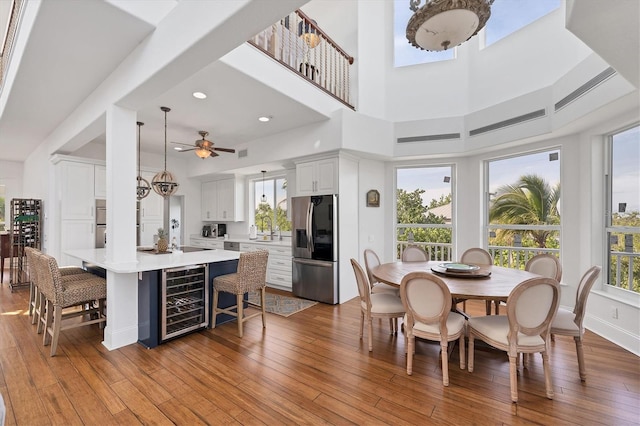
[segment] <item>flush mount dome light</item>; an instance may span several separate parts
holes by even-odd
[[[420,0],[409,0],[410,8],[414,12],[407,25],[406,36],[410,44],[417,48],[432,51],[442,51],[460,45],[478,33],[485,25],[491,14],[490,7],[494,0],[427,0],[424,6],[419,8]]]
[[[269,122],[271,120],[271,116],[262,116],[257,119],[261,122]]]
[[[207,95],[206,94],[202,92],[196,91],[197,92],[193,92],[192,96],[195,98],[200,99],[206,99],[207,97]]]

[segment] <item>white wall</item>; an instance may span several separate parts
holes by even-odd
[[[23,198],[23,163],[19,162],[0,160],[0,185],[5,185],[5,217],[7,221],[5,228],[7,231],[9,228],[8,218],[10,215],[10,201],[14,198]]]

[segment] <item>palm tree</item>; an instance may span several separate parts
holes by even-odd
[[[489,213],[490,223],[511,224],[541,225],[560,224],[558,205],[560,198],[560,183],[556,184],[553,188],[542,178],[536,175],[523,175],[515,185],[505,185],[498,188],[496,197],[492,202]],[[529,235],[540,248],[546,248],[547,238],[555,231],[545,230],[528,230],[524,233]],[[500,233],[504,236],[522,231],[504,230]]]

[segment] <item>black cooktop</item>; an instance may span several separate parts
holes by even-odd
[[[186,253],[191,252],[204,251],[209,250],[213,250],[209,248],[200,247],[186,246],[182,246],[181,245],[180,250]]]

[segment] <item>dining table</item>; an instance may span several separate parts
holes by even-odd
[[[371,269],[373,277],[380,282],[399,287],[404,276],[412,272],[421,271],[435,275],[442,279],[449,288],[452,298],[457,299],[473,299],[506,301],[512,290],[520,283],[531,278],[539,277],[538,274],[522,270],[492,265],[472,265],[468,270],[453,268],[454,265],[460,267],[465,266],[457,263],[438,261],[414,261],[408,262],[398,261],[379,265]]]

